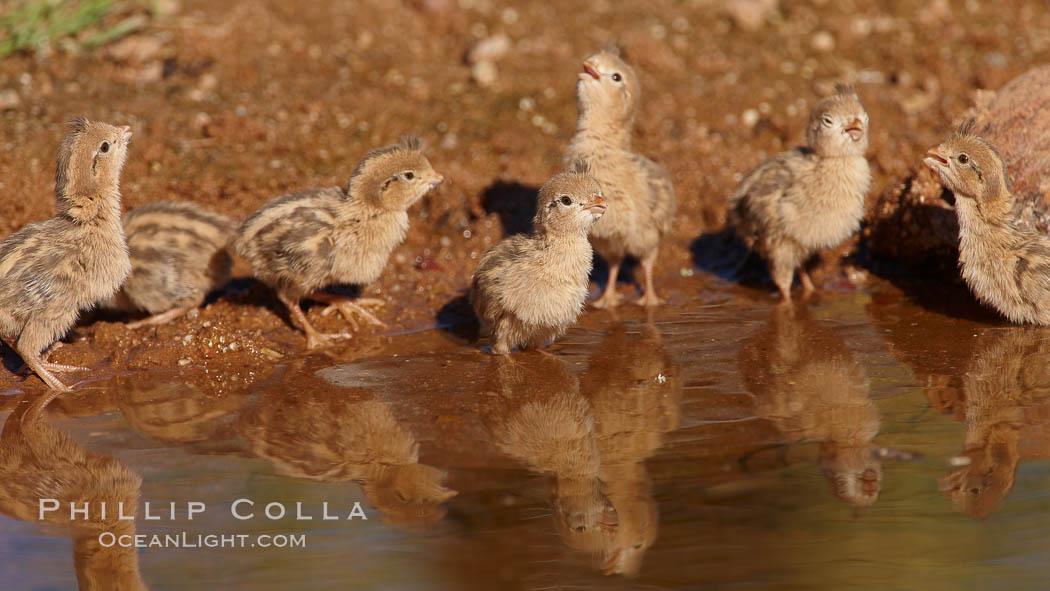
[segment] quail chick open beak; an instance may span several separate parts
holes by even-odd
[[[940,151],[940,146],[936,146],[928,151],[924,160],[925,164],[936,172],[946,171],[949,166],[949,159]]]
[[[584,209],[593,215],[597,218],[604,214],[606,207],[603,197],[600,195],[594,195],[591,201],[585,204]]]
[[[579,80],[586,80],[591,77],[595,80],[600,80],[600,74],[595,63],[589,61],[583,62],[583,71],[579,75]]]
[[[859,118],[855,118],[850,124],[850,126],[844,129],[844,132],[848,134],[853,141],[859,141],[863,135],[863,123]]]
[[[121,136],[120,141],[126,145],[129,145],[132,134],[131,128],[128,126],[121,126],[117,128],[121,131]]]
[[[444,177],[441,175],[436,173],[430,177],[426,181],[431,188],[435,187],[444,181]]]

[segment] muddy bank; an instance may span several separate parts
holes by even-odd
[[[411,130],[424,137],[432,164],[449,179],[411,211],[412,227],[381,278],[363,292],[390,302],[379,315],[391,327],[383,336],[364,331],[346,350],[362,354],[392,335],[460,318],[464,309],[458,303],[479,254],[507,232],[517,231],[532,189],[556,172],[575,125],[574,86],[581,59],[605,43],[618,43],[639,72],[644,90],[634,146],[670,170],[679,198],[679,216],[656,264],[660,291],[679,302],[722,280],[695,267],[722,254],[697,239],[722,229],[726,197],[745,172],[768,156],[801,142],[807,110],[838,81],[855,84],[871,116],[873,181],[866,265],[892,258],[915,262],[918,256],[889,248],[918,243],[920,253],[949,245],[952,230],[945,214],[906,233],[878,234],[879,227],[910,228],[888,213],[878,209],[921,165],[921,157],[971,105],[975,90],[998,88],[1036,64],[1050,61],[1050,16],[1039,1],[958,6],[922,1],[823,3],[784,1],[745,7],[714,1],[627,3],[577,0],[555,6],[488,1],[301,3],[185,0],[178,11],[157,16],[120,51],[15,55],[0,62],[0,89],[18,95],[0,114],[0,235],[53,214],[53,160],[64,122],[74,113],[133,126],[136,134],[121,183],[127,208],[162,199],[188,200],[239,219],[273,196],[311,186],[343,184],[360,155]],[[258,366],[301,352],[302,342],[270,290],[244,278],[248,270],[239,263],[233,283],[200,313],[162,328],[130,332],[116,319],[88,318],[53,359],[118,373],[146,366]],[[828,288],[863,288],[863,275],[843,275],[834,263],[815,277]],[[339,330],[342,322],[311,309],[309,318],[322,330]],[[913,184],[928,201],[941,193],[921,171]],[[823,258],[831,263],[858,249],[855,241]],[[20,380],[3,371],[0,386],[18,386]],[[765,297],[768,281],[760,274],[755,297]],[[4,363],[18,365],[12,353],[4,348]]]

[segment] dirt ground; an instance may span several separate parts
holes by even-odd
[[[409,131],[422,136],[434,167],[449,179],[411,211],[412,228],[380,279],[363,292],[389,301],[380,314],[394,333],[423,329],[463,313],[462,295],[479,254],[528,218],[532,190],[556,172],[575,125],[574,83],[583,58],[606,43],[619,44],[640,73],[644,91],[635,137],[636,148],[668,168],[676,182],[679,215],[657,265],[662,289],[679,302],[707,282],[703,236],[721,230],[726,197],[743,174],[762,159],[800,142],[808,109],[837,82],[854,83],[871,116],[873,182],[869,203],[921,167],[921,154],[946,136],[952,121],[972,105],[975,90],[997,88],[1050,56],[1050,13],[1043,2],[914,1],[664,0],[625,3],[608,0],[518,3],[483,0],[288,2],[273,0],[184,1],[169,15],[155,17],[144,31],[93,52],[16,55],[0,61],[0,89],[17,93],[0,114],[0,236],[53,214],[53,165],[64,122],[77,114],[133,127],[135,134],[121,183],[127,209],[159,199],[191,200],[218,212],[243,217],[274,196],[312,186],[344,184],[360,155]],[[241,278],[198,314],[161,328],[130,332],[116,319],[87,319],[53,360],[126,369],[214,364],[247,369],[301,352],[303,342],[268,288]],[[848,246],[859,272],[842,274],[834,265],[822,276],[826,286],[862,286],[871,262],[862,237]],[[503,34],[510,42],[507,52],[491,51],[484,67],[470,64],[471,49]],[[386,338],[366,330],[348,348],[359,352]],[[310,312],[322,328],[339,328],[340,320]],[[0,371],[0,385],[16,386],[22,379]],[[5,349],[5,365],[18,366],[17,357]],[[241,262],[234,271],[243,278],[248,271]]]

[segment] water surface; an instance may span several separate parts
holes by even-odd
[[[5,395],[0,462],[0,578],[8,590],[115,589],[380,589],[389,590],[592,589],[1029,589],[1045,587],[1050,571],[1050,330],[1007,327],[986,314],[886,287],[872,293],[832,293],[791,309],[753,292],[706,291],[646,316],[641,310],[588,314],[567,337],[547,350],[497,359],[441,329],[391,337],[383,349],[358,358],[318,354],[259,369],[258,380],[235,389],[191,368],[118,377],[53,401],[30,389]],[[199,534],[305,535],[306,548],[104,548],[103,533],[195,537]],[[135,520],[68,515],[68,503],[98,505],[135,507]],[[64,508],[38,520],[39,498],[55,498]],[[289,512],[283,519],[267,519],[263,508],[275,501]],[[239,512],[256,516],[240,521],[230,511],[240,498]],[[189,520],[190,501],[207,507]],[[347,518],[357,503],[367,519]],[[146,520],[145,502],[160,519]]]

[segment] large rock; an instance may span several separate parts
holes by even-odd
[[[1006,163],[1013,191],[1018,199],[1015,208],[1018,224],[1046,232],[1050,226],[1050,125],[1050,66],[1039,66],[1009,82],[998,91],[982,91],[977,94],[974,107],[961,118],[959,122],[975,117],[977,133],[1000,149]],[[907,265],[936,265],[954,271],[957,259],[958,227],[952,204],[954,197],[941,186],[939,179],[917,160],[911,174],[883,190],[871,215],[866,235],[871,254],[877,258],[888,258]]]

